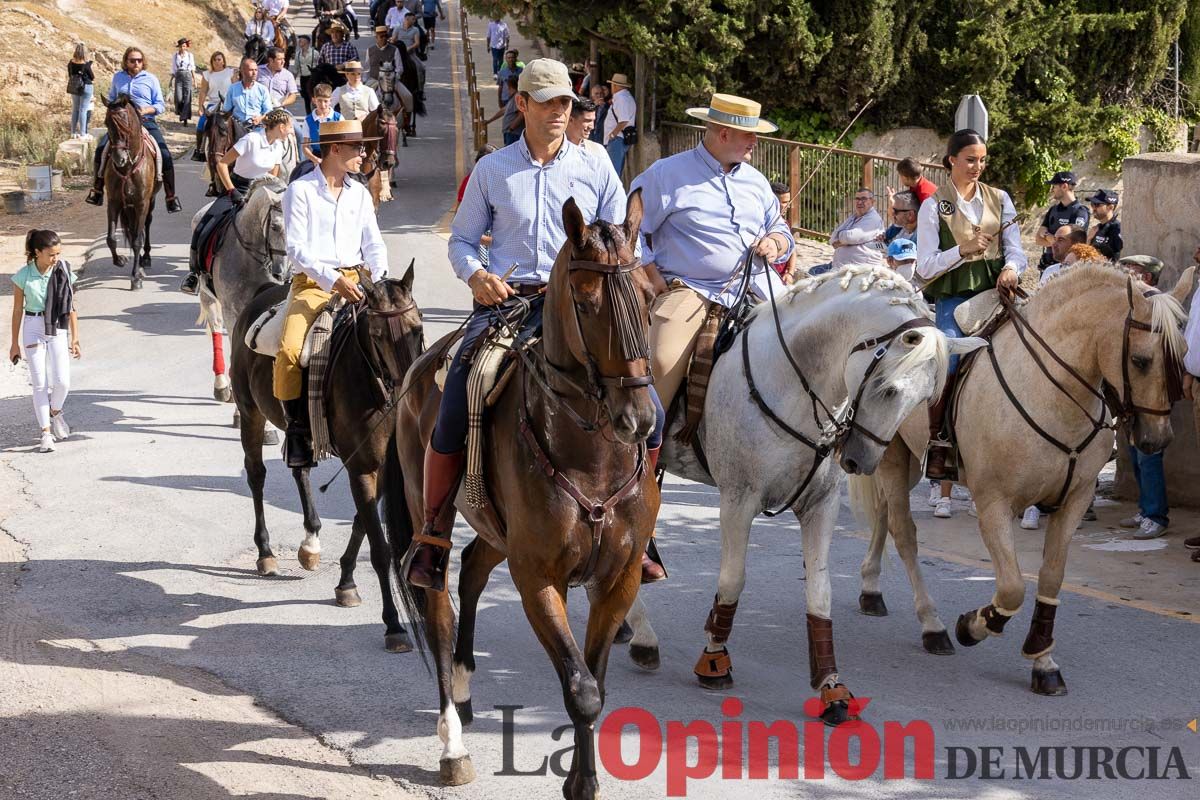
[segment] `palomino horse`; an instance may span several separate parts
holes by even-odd
[[[455,619],[448,592],[424,590],[422,608],[407,607],[411,620],[422,619],[436,661],[440,708],[437,730],[443,744],[440,766],[442,781],[453,786],[473,780],[474,770],[462,737],[462,725],[472,720],[469,682],[475,666],[473,644],[478,600],[494,567],[506,559],[529,621],[557,671],[574,732],[573,760],[562,791],[568,800],[598,796],[594,726],[602,710],[608,654],[617,630],[638,590],[641,557],[659,507],[659,494],[648,465],[645,443],[655,421],[646,344],[646,298],[636,283],[644,279],[633,249],[642,213],[640,194],[632,196],[623,226],[600,221],[588,226],[572,199],[562,209],[568,237],[553,267],[544,296],[542,341],[520,355],[513,375],[493,409],[483,456],[489,503],[462,511],[479,535],[464,549],[459,587],[462,616],[455,641]],[[434,382],[435,367],[451,341],[448,336],[412,366],[398,411],[397,436],[403,479],[385,487],[385,503],[397,566],[423,516],[423,458],[441,395]],[[582,653],[567,620],[567,588],[585,584],[591,608]]]
[[[376,485],[388,457],[395,462],[391,394],[424,346],[420,313],[412,297],[413,267],[402,279],[373,282],[365,271],[360,269],[360,285],[366,300],[352,311],[353,318],[343,340],[336,334],[329,344],[338,350],[330,365],[326,413],[331,443],[348,469],[356,510],[352,533],[341,561],[341,578],[334,594],[339,605],[350,607],[362,603],[352,576],[363,536],[368,537],[372,562],[382,589],[385,648],[398,653],[412,648],[401,624],[389,582],[390,550],[376,510]],[[262,457],[264,426],[267,419],[281,429],[285,424],[282,405],[273,395],[273,359],[249,350],[244,341],[248,327],[261,313],[288,296],[288,286],[265,282],[244,309],[234,329],[232,374],[235,399],[242,414],[241,436],[248,482],[253,496],[256,520],[254,540],[260,554],[256,566],[261,575],[277,574],[277,561],[271,548],[262,505],[266,470]],[[293,469],[302,505],[306,535],[297,555],[303,569],[316,570],[320,559],[319,531],[321,524],[311,493],[308,468]]]
[[[841,473],[873,473],[891,437],[910,413],[941,393],[949,355],[983,344],[982,340],[947,339],[932,323],[927,304],[903,277],[885,268],[851,267],[800,282],[758,306],[730,349],[714,366],[698,436],[707,464],[702,464],[697,450],[669,435],[663,445],[663,463],[668,471],[720,488],[721,564],[715,598],[705,626],[707,641],[695,670],[701,684],[710,689],[728,689],[733,682],[727,643],[745,581],[747,551],[753,519],[760,513],[777,514],[790,508],[800,522],[806,579],[807,628],[811,687],[821,693],[823,721],[836,725],[852,717],[849,692],[837,674],[832,626],[829,550],[838,511]],[[629,619],[634,628],[630,657],[646,669],[658,667],[658,645],[639,598]]]
[[[370,192],[376,211],[381,203],[392,200],[391,183],[391,174],[396,165],[396,146],[398,135],[398,126],[396,116],[387,104],[382,103],[362,119],[363,137],[379,137],[377,141],[366,141],[366,151],[360,172],[367,177],[367,187]]]
[[[237,323],[245,306],[264,283],[282,284],[286,275],[286,236],[281,203],[286,184],[282,179],[268,175],[251,182],[245,201],[213,256],[211,292],[207,283],[202,283],[199,297],[201,306],[200,321],[204,322],[212,337],[213,347],[214,398],[223,402],[232,402],[233,395],[224,355],[223,333],[227,328],[227,320]],[[193,228],[198,224],[208,206],[198,211],[193,221]]]
[[[136,105],[127,94],[120,94],[107,108],[105,122],[108,139],[105,156],[104,177],[105,193],[107,197],[107,243],[115,266],[124,266],[126,260],[117,253],[115,230],[118,224],[133,255],[131,290],[142,289],[145,271],[150,265],[150,230],[154,206],[154,198],[159,177],[153,142],[143,129]]]
[[[969,647],[1000,633],[1023,604],[1025,588],[1014,545],[1011,518],[1032,504],[1050,511],[1032,621],[1021,653],[1033,662],[1031,690],[1046,695],[1066,694],[1066,685],[1053,658],[1053,628],[1070,540],[1092,498],[1097,475],[1113,450],[1113,415],[1127,421],[1131,443],[1148,454],[1163,449],[1173,438],[1169,418],[1172,380],[1185,347],[1180,327],[1184,318],[1181,303],[1193,284],[1193,269],[1186,271],[1170,294],[1159,293],[1107,263],[1084,263],[1061,271],[991,337],[990,343],[958,377],[962,385],[953,408],[962,474],[975,499],[981,533],[996,571],[995,594],[988,605],[961,615],[956,628],[958,643]],[[914,589],[918,614],[925,628],[940,624],[917,565],[916,531],[909,506],[909,493],[920,477],[919,465],[929,434],[923,409],[907,420],[872,478],[851,478],[851,503],[872,524],[872,540],[863,564],[862,608],[871,615],[887,614],[879,588],[880,559],[890,529]]]

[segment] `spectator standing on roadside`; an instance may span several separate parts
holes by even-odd
[[[892,194],[891,199],[893,224],[884,232],[882,241],[888,245],[899,237],[915,243],[917,239],[917,215],[921,204],[913,190],[906,190]]]
[[[588,153],[594,156],[602,156],[607,159],[607,152],[603,147],[589,137],[595,126],[596,109],[591,100],[576,99],[572,103],[571,115],[567,125],[566,138],[572,143],[581,147]]]
[[[628,79],[623,73],[616,73],[608,80],[613,93],[610,103],[610,109],[605,119],[603,143],[608,152],[618,176],[622,173],[628,148],[626,130],[633,130],[636,113],[636,102],[628,88],[630,84]]]
[[[917,208],[937,191],[937,185],[923,176],[923,167],[917,159],[906,157],[896,164],[897,173],[903,186],[914,193],[917,199]],[[893,193],[889,188],[889,196]]]
[[[36,421],[40,429],[39,452],[55,451],[55,440],[63,441],[72,434],[62,413],[70,382],[70,357],[80,358],[80,345],[73,293],[74,275],[68,263],[62,260],[60,238],[54,231],[33,229],[28,232],[25,243],[27,263],[13,275],[13,307],[9,359],[15,365],[24,354],[29,368]]]
[[[77,43],[73,56],[67,65],[68,81],[68,93],[72,97],[71,138],[85,138],[88,134],[88,119],[94,92],[94,75],[92,67],[92,61],[88,59],[85,44]]]
[[[438,19],[446,20],[445,8],[442,0],[422,0],[423,21],[428,34],[429,44],[429,49],[436,49],[436,27]]]
[[[590,88],[589,92],[590,98],[596,107],[596,116],[594,126],[589,138],[596,143],[603,145],[603,131],[609,108],[607,94],[603,85],[595,85]]]
[[[317,65],[318,59],[317,53],[311,46],[310,35],[302,34],[297,37],[297,46],[291,63],[290,70],[298,82],[300,94],[304,101],[306,114],[312,112],[312,70]]]
[[[1045,248],[1038,266],[1043,270],[1056,262],[1051,251],[1056,232],[1065,225],[1070,225],[1082,231],[1087,232],[1090,219],[1090,212],[1076,197],[1074,190],[1077,182],[1075,174],[1070,171],[1059,171],[1047,182],[1051,187],[1052,198],[1056,201],[1047,211],[1036,236],[1037,243]]]
[[[190,122],[194,92],[195,59],[190,50],[190,40],[186,38],[180,38],[177,42],[177,50],[172,59],[172,77],[174,84],[174,108],[180,122],[186,124]]]
[[[504,61],[497,75],[498,95],[498,106],[502,108],[507,104],[509,96],[508,79],[518,77],[523,69],[523,64],[518,61],[519,52],[515,49],[510,49],[504,53]]]
[[[1093,217],[1098,224],[1088,232],[1088,243],[1094,246],[1108,260],[1119,260],[1123,246],[1120,221],[1116,215],[1118,195],[1115,191],[1100,188],[1089,200]]]
[[[510,33],[507,25],[500,16],[494,16],[489,23],[487,31],[487,38],[489,49],[492,55],[493,79],[498,79],[500,68],[504,61],[504,56],[510,42]]]
[[[789,213],[792,202],[790,185],[776,181],[770,184],[779,206],[779,211],[782,219],[787,223],[789,219]],[[795,247],[787,258],[771,265],[780,276],[783,284],[791,284],[797,278],[796,256]]]
[[[498,119],[502,118],[502,132],[504,145],[508,146],[516,142],[520,137],[525,126],[524,117],[517,104],[517,87],[519,78],[512,76],[507,79],[508,97],[506,103],[495,114],[483,122],[485,126]]]

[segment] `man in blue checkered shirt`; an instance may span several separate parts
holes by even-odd
[[[334,20],[329,29],[331,40],[320,47],[320,62],[329,64],[338,67],[347,62],[360,60],[358,52],[354,44],[346,40],[347,29],[340,20]]]
[[[449,257],[457,276],[471,287],[476,309],[465,327],[462,344],[448,371],[436,424],[425,457],[424,483],[425,535],[444,539],[446,547],[420,543],[410,548],[404,572],[411,585],[443,590],[453,516],[446,504],[452,503],[462,473],[467,432],[467,381],[470,365],[463,359],[491,323],[490,309],[517,297],[534,298],[521,332],[537,328],[541,317],[540,294],[566,238],[562,210],[566,201],[573,197],[585,219],[624,220],[627,206],[623,187],[608,158],[594,156],[564,137],[574,97],[566,65],[550,59],[531,60],[519,77],[517,102],[526,119],[526,131],[518,141],[477,161],[450,230]],[[659,407],[657,426],[646,444],[656,453],[661,442],[663,415]],[[489,230],[492,237],[486,266],[479,261],[478,242]]]

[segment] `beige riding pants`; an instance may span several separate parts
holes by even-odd
[[[282,401],[294,400],[301,397],[303,386],[303,370],[300,364],[300,356],[309,329],[332,296],[305,274],[297,273],[293,278],[279,350],[274,362],[273,388],[276,398]],[[341,270],[343,276],[357,284],[359,276],[355,270]]]
[[[655,299],[651,307],[650,343],[654,385],[664,409],[669,409],[676,393],[687,375],[698,336],[706,317],[709,301],[694,290],[675,279],[668,290]]]

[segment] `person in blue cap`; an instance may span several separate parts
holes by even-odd
[[[1120,220],[1115,216],[1119,197],[1115,191],[1100,188],[1089,200],[1092,216],[1098,224],[1088,233],[1088,241],[1109,260],[1116,261],[1120,260],[1123,244]]]
[[[886,259],[889,268],[901,274],[908,280],[912,281],[917,255],[917,246],[914,241],[903,238],[895,238],[888,244]]]
[[[1090,221],[1090,211],[1076,198],[1075,189],[1078,180],[1072,171],[1059,171],[1047,183],[1051,188],[1052,197],[1056,201],[1047,211],[1037,233],[1036,242],[1044,248],[1038,267],[1043,269],[1057,262],[1051,251],[1055,232],[1065,225],[1070,225],[1086,232]]]

